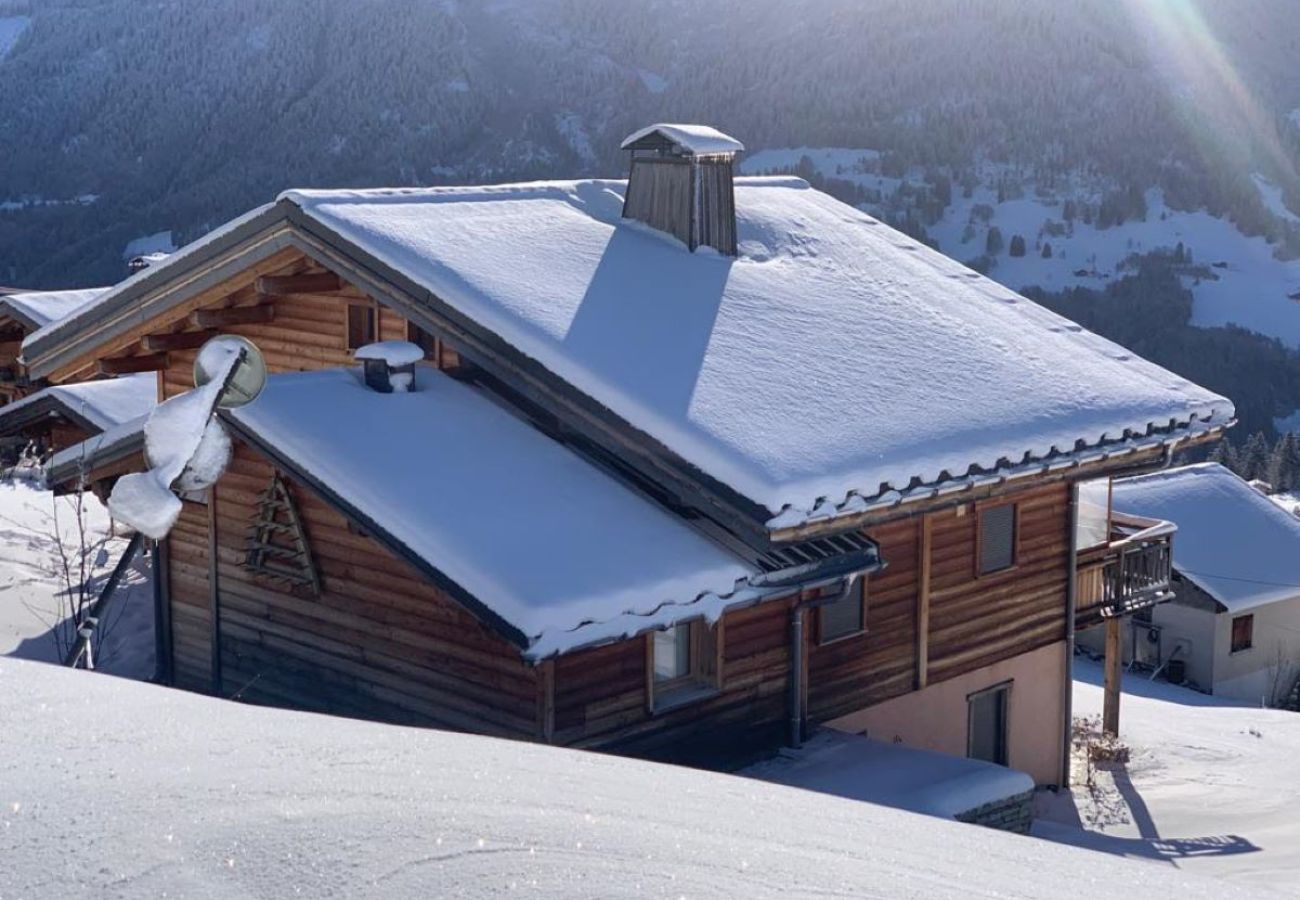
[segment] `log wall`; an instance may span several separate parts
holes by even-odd
[[[190,503],[169,545],[173,656],[179,686],[213,691],[207,514],[211,509],[216,525],[220,678],[214,692],[250,701],[359,717],[516,737],[537,738],[539,689],[538,671],[526,666],[517,652],[402,561],[350,527],[346,520],[305,488],[290,483],[324,587],[320,595],[249,570],[245,564],[258,501],[274,474],[269,463],[241,444],[231,467],[215,490],[211,507]]]

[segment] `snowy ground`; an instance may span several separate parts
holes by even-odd
[[[1300,713],[1237,706],[1185,689],[1130,674],[1125,680],[1121,711],[1121,737],[1133,754],[1127,766],[1098,774],[1094,789],[1083,783],[1081,767],[1071,796],[1045,797],[1034,832],[1040,837],[1214,877],[1239,886],[1262,887],[1300,897]],[[1079,661],[1074,694],[1076,716],[1099,716],[1102,708],[1101,669],[1097,663]]]
[[[65,622],[70,610],[67,585],[54,533],[61,533],[71,555],[79,544],[76,511],[72,498],[58,498],[24,480],[0,480],[0,655],[45,662],[58,662],[69,630]],[[103,643],[99,648],[95,664],[104,671],[132,678],[149,678],[154,670],[153,604],[148,561],[138,557],[114,600],[103,628]],[[84,518],[87,534],[89,586],[95,593],[112,571],[128,540],[109,536],[110,521],[106,510],[88,493],[84,497]],[[65,639],[62,645],[56,639],[60,634]]]
[[[742,778],[536,745],[258,708],[100,675],[0,659],[0,742],[0,897],[496,897],[507,893],[562,897],[708,897],[1037,898],[1058,898],[1068,884],[1097,897],[1133,895],[1187,899],[1259,896],[1163,867],[1132,862],[957,823]]]

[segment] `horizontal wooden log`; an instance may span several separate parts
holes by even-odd
[[[116,375],[165,370],[168,365],[168,357],[166,353],[152,353],[137,356],[119,357],[102,359],[98,360],[97,368],[100,375]]]
[[[219,333],[215,330],[206,329],[200,331],[196,331],[146,335],[141,342],[145,351],[160,352],[197,349]]]
[[[259,277],[255,283],[257,292],[270,296],[278,296],[295,293],[322,293],[327,294],[339,291],[343,288],[343,282],[336,274],[328,272]]]
[[[274,306],[269,304],[253,306],[244,306],[215,309],[200,309],[193,312],[190,317],[190,323],[199,328],[221,328],[233,325],[271,322],[274,318]]]

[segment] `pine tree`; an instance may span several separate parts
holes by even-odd
[[[1267,479],[1270,456],[1270,452],[1267,439],[1261,430],[1251,435],[1241,452],[1238,467],[1238,474],[1246,480]]]
[[[1044,242],[1041,255],[1043,259],[1051,259],[1053,255],[1052,245],[1048,242]]]
[[[989,229],[986,241],[986,254],[989,256],[995,256],[1002,252],[1004,245],[1004,239],[1000,229],[995,226]]]
[[[1216,463],[1236,472],[1236,452],[1229,438],[1225,436],[1214,446],[1206,460],[1211,463]]]
[[[1024,237],[1017,234],[1012,237],[1009,247],[1009,253],[1011,257],[1019,258],[1025,256],[1027,251],[1026,244]]]
[[[1293,433],[1287,432],[1278,441],[1274,448],[1269,463],[1267,480],[1276,491],[1291,491],[1295,489],[1300,478],[1300,444]]]

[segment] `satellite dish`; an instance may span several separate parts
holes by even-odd
[[[254,401],[265,387],[268,373],[264,357],[255,344],[246,338],[234,335],[219,335],[206,342],[197,355],[194,366],[194,382],[197,389],[209,383],[221,368],[219,364],[223,358],[229,360],[224,353],[211,351],[217,347],[225,347],[233,344],[243,351],[242,358],[231,375],[226,387],[217,400],[217,407],[228,409],[240,407]]]

